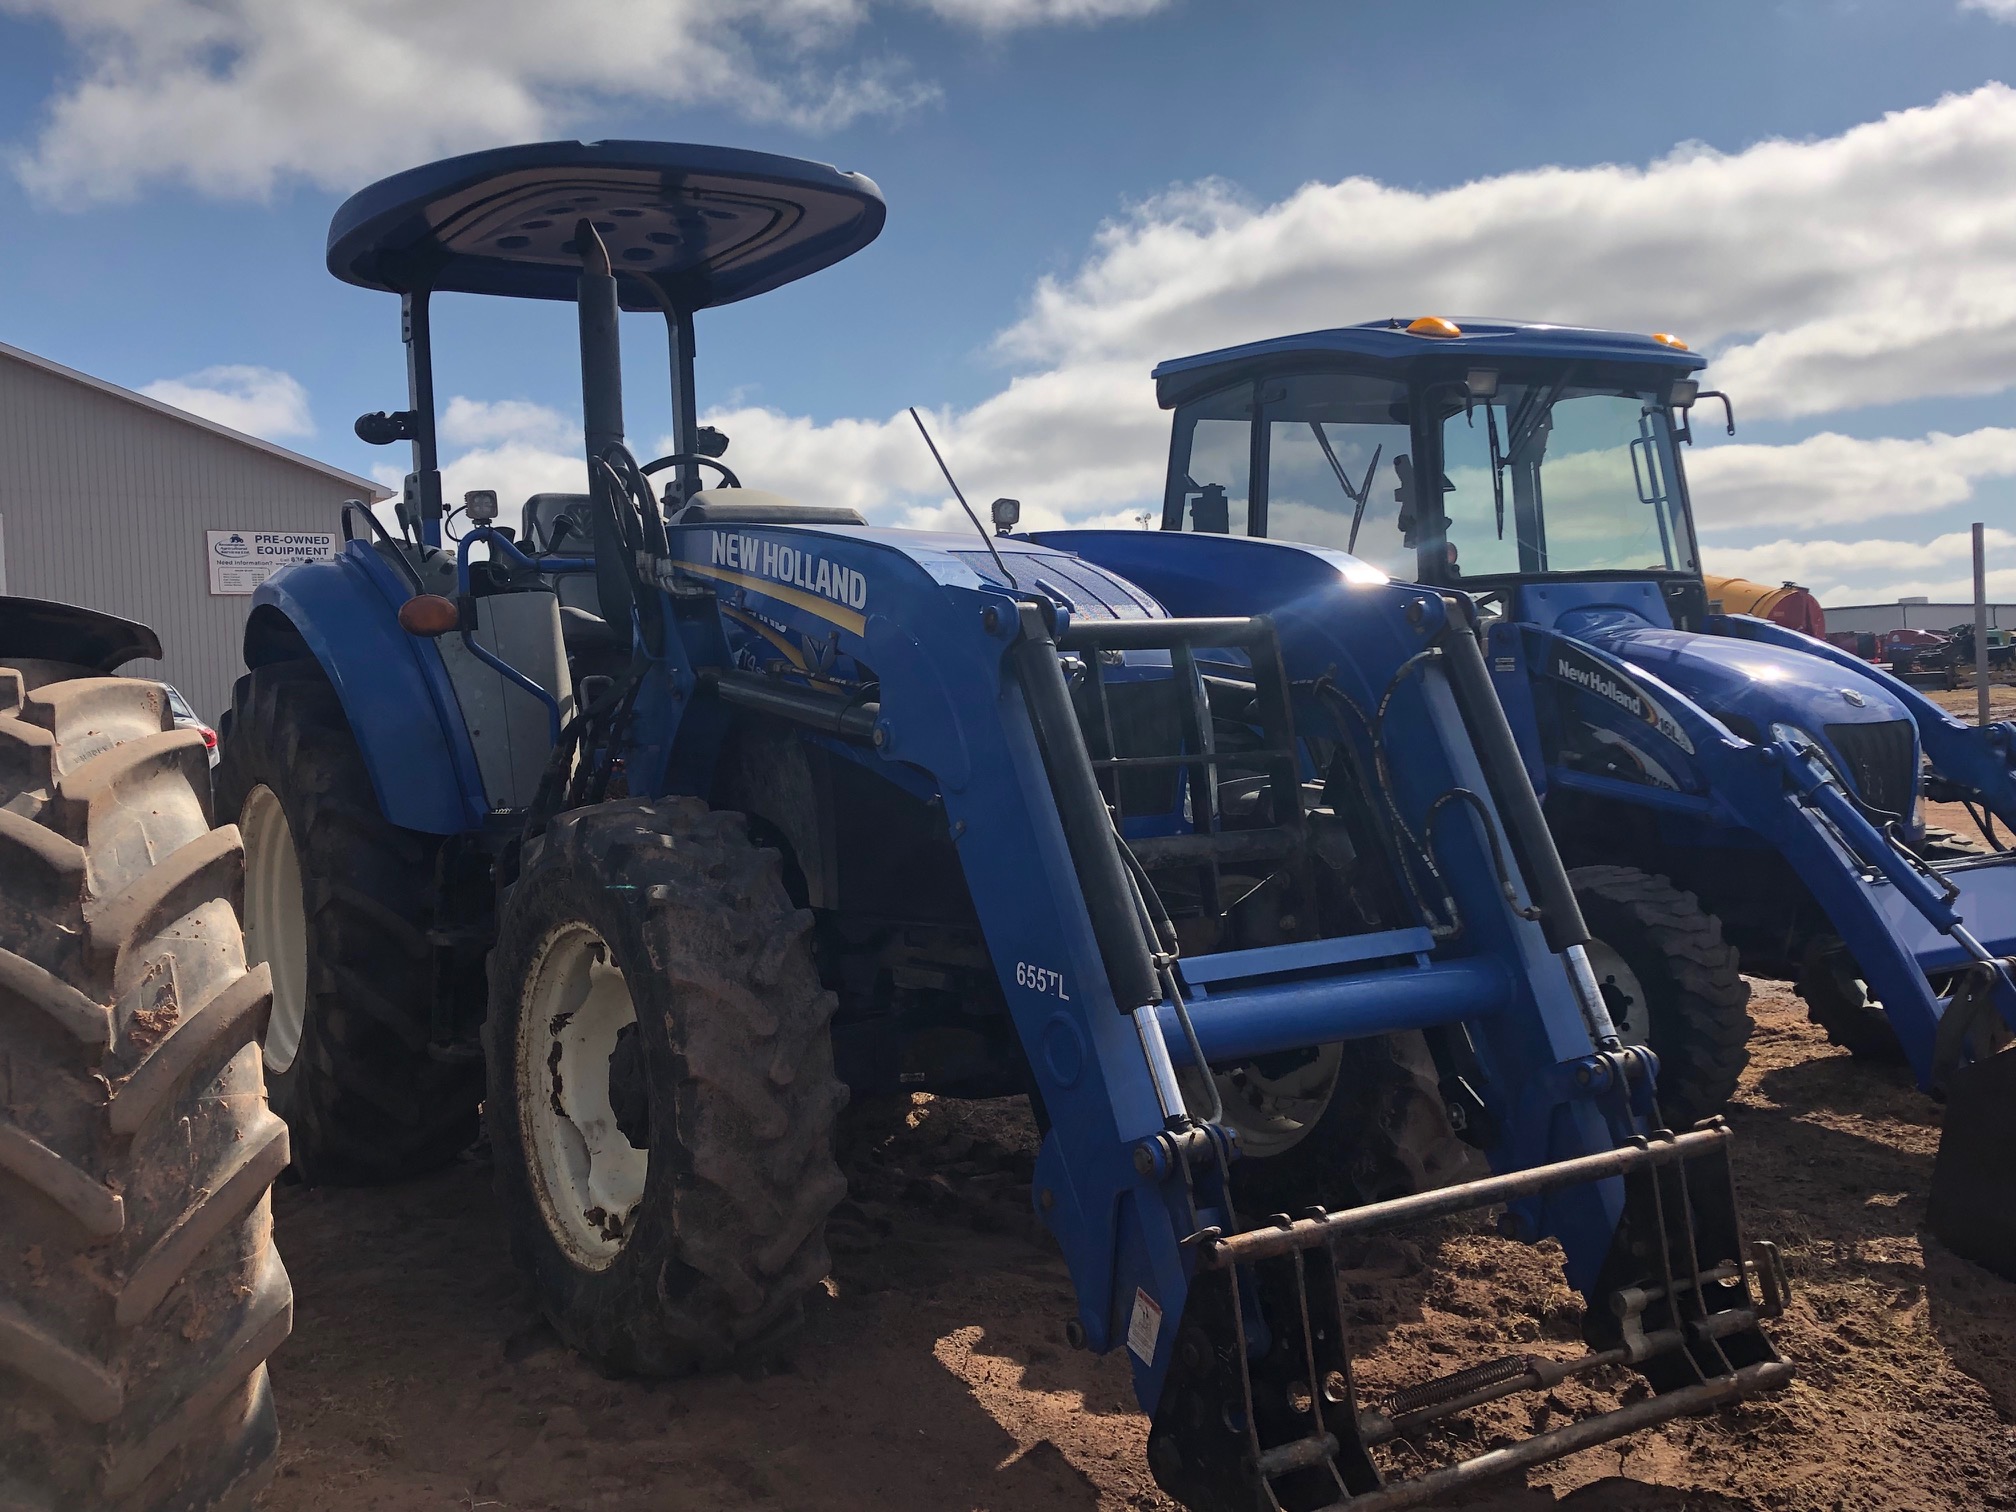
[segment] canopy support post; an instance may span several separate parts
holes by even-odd
[[[695,345],[693,312],[668,305],[665,310],[671,359],[671,381],[674,427],[674,451],[689,456],[695,454],[697,438],[697,401],[695,391]],[[677,474],[677,491],[681,504],[699,490],[700,482],[697,466],[690,462],[680,462]]]
[[[411,417],[412,470],[408,473],[398,512],[403,529],[410,537],[417,525],[422,545],[439,548],[442,541],[442,496],[437,447],[428,288],[419,288],[402,294],[402,337],[407,357],[408,407]]]

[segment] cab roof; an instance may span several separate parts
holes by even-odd
[[[1419,336],[1408,332],[1409,317],[1396,318],[1275,338],[1166,361],[1154,368],[1159,403],[1166,408],[1254,373],[1298,366],[1321,366],[1340,358],[1378,365],[1403,364],[1425,359],[1478,364],[1524,359],[1541,360],[1581,359],[1656,365],[1678,377],[1706,366],[1703,356],[1638,334],[1577,327],[1473,317],[1454,318],[1460,336]]]
[[[879,190],[870,179],[822,164],[747,150],[652,141],[542,142],[489,150],[423,165],[372,184],[341,204],[331,222],[327,251],[328,270],[347,283],[400,293],[434,290],[572,301],[581,264],[573,239],[578,221],[588,217],[608,248],[625,308],[696,310],[743,300],[816,272],[858,251],[880,234],[887,211]]]

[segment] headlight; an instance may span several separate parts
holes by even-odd
[[[1769,726],[1769,736],[1773,743],[1784,742],[1791,744],[1802,755],[1817,759],[1837,784],[1851,793],[1855,790],[1846,780],[1840,768],[1826,748],[1807,730],[1789,723],[1775,722]]]
[[[1809,750],[1825,759],[1825,752],[1815,737],[1802,728],[1788,723],[1774,722],[1769,727],[1769,735],[1772,742],[1786,742],[1803,751]]]

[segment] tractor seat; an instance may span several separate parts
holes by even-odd
[[[563,645],[570,656],[586,653],[628,650],[631,637],[597,614],[575,605],[563,603],[559,609]]]
[[[673,525],[740,524],[781,524],[864,525],[868,522],[850,507],[804,504],[766,490],[744,489],[710,489],[694,496],[683,508],[673,513],[667,522]]]

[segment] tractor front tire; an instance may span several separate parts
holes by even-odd
[[[430,928],[437,839],[386,822],[337,695],[315,661],[264,665],[237,681],[218,769],[219,809],[240,824],[247,852],[247,951],[272,969],[275,1004],[263,1051],[272,1104],[291,1129],[295,1169],[309,1183],[372,1184],[420,1174],[446,1164],[475,1141],[482,1072],[474,1062],[439,1061],[429,1056],[435,986]]]
[[[1927,825],[1924,829],[1922,840],[1915,848],[1920,858],[1930,861],[1961,859],[1990,853],[1988,847],[1979,840],[1949,828]]]
[[[1740,973],[1738,949],[1724,940],[1720,921],[1701,908],[1697,897],[1661,877],[1631,867],[1600,865],[1576,868],[1568,874],[1592,938],[1587,951],[1613,1017],[1627,1042],[1645,1043],[1659,1059],[1658,1100],[1665,1121],[1680,1131],[1724,1110],[1748,1061],[1747,1043],[1755,1024],[1747,1012],[1749,986]]]
[[[48,664],[0,668],[0,1172],[0,1504],[14,1512],[219,1512],[246,1507],[275,1471],[278,1435],[265,1361],[291,1330],[292,1291],[273,1244],[268,1190],[287,1162],[287,1127],[267,1109],[257,1039],[271,998],[265,971],[246,967],[237,907],[244,857],[236,829],[210,827],[208,758],[198,731],[175,729],[163,686],[131,678],[78,676],[43,682]]]
[[[1809,1021],[1824,1032],[1828,1041],[1848,1051],[1852,1058],[1880,1065],[1902,1065],[1908,1060],[1903,1048],[1881,1005],[1869,997],[1851,953],[1837,937],[1814,942],[1808,951],[1795,984],[1795,992],[1806,1004]]]
[[[833,1152],[834,1119],[848,1096],[834,1074],[829,1022],[837,1001],[820,983],[810,944],[811,915],[790,905],[776,852],[751,843],[741,815],[713,812],[696,799],[619,800],[564,814],[527,844],[501,914],[484,1029],[490,1085],[485,1110],[499,1190],[515,1252],[560,1337],[610,1374],[661,1376],[770,1359],[784,1350],[801,1322],[804,1301],[829,1271],[824,1222],[847,1188]]]
[[[1215,1068],[1225,1122],[1239,1137],[1242,1157],[1232,1172],[1233,1198],[1249,1219],[1284,1211],[1296,1216],[1317,1204],[1335,1210],[1412,1194],[1489,1174],[1488,1163],[1453,1128],[1440,1089],[1433,1057],[1421,1032],[1411,1031],[1330,1045],[1305,1053]],[[1192,1112],[1202,1117],[1206,1104],[1195,1073],[1185,1072],[1186,1100]]]

